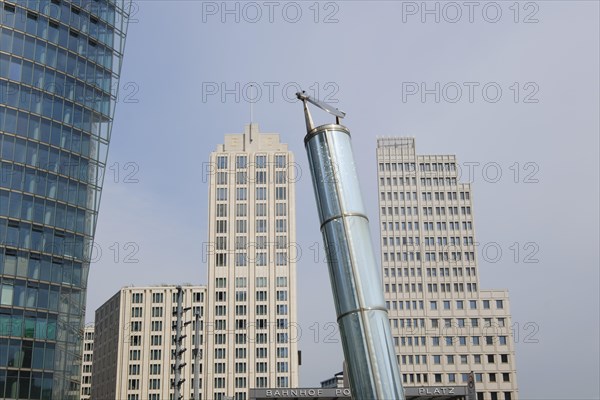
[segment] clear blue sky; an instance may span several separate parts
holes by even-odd
[[[263,3],[226,3],[232,13],[224,12],[221,2],[136,0],[128,39],[96,240],[102,254],[92,266],[89,284],[87,321],[93,320],[93,311],[122,286],[188,282],[207,283],[201,244],[207,240],[207,184],[202,167],[225,133],[239,133],[250,118],[249,98],[257,93],[243,90],[256,81],[261,96],[254,106],[254,119],[265,132],[279,132],[295,153],[302,172],[297,186],[298,240],[303,253],[298,265],[298,295],[303,365],[300,372],[302,386],[314,386],[341,369],[342,353],[338,334],[326,341],[335,317],[326,265],[314,257],[323,257],[316,210],[303,147],[304,122],[300,104],[289,101],[297,85],[337,104],[347,112],[365,199],[372,221],[377,221],[375,146],[377,136],[415,136],[419,154],[456,154],[467,179],[468,165],[474,165],[473,183],[481,288],[509,288],[516,339],[518,381],[521,399],[599,399],[599,163],[599,3],[595,1],[560,1],[477,3],[472,9],[431,2],[426,5],[440,14],[425,13],[420,2],[278,2],[271,9]],[[503,250],[496,263],[493,250]]]

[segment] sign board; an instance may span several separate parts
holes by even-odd
[[[330,399],[351,399],[351,392],[349,388],[298,388],[294,389],[288,388],[274,388],[270,389],[250,389],[250,400],[257,399],[300,399],[305,398],[316,399],[316,398],[325,400]],[[405,387],[405,396],[407,399],[412,398],[430,398],[434,399],[439,396],[446,399],[456,397],[466,398],[466,400],[477,400],[474,384],[474,379],[471,373],[469,377],[469,383],[472,386],[437,386]]]

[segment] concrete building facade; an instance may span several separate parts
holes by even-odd
[[[247,400],[251,388],[289,388],[298,386],[298,368],[296,300],[295,201],[294,180],[297,173],[293,155],[274,133],[260,133],[256,124],[247,125],[243,134],[225,135],[225,141],[210,157],[205,169],[209,174],[209,225],[208,241],[204,246],[208,267],[208,287],[184,286],[185,296],[184,307],[192,307],[191,320],[197,306],[202,310],[202,337],[201,356],[201,399],[226,399]],[[172,325],[176,286],[123,288],[96,311],[94,370],[91,392],[94,399],[158,400],[172,397],[172,367],[165,360],[175,361],[170,355],[174,347]],[[183,398],[191,398],[193,385],[192,353],[194,324],[186,327],[184,360],[187,364],[182,375],[186,380],[182,388]]]
[[[208,243],[206,247],[208,256],[207,341],[205,398],[247,400],[250,388],[289,388],[298,386],[298,362],[296,330],[296,257],[295,186],[296,166],[293,155],[275,133],[260,133],[256,123],[245,126],[244,134],[226,134],[224,143],[211,153],[208,168],[210,172],[209,188]]]
[[[94,335],[94,325],[87,325],[84,330],[83,345],[82,368],[81,374],[82,378],[81,385],[80,400],[91,400],[91,383],[92,377],[93,357]]]
[[[514,400],[518,398],[514,343],[512,333],[508,294],[506,290],[484,290],[480,289],[473,210],[473,198],[470,183],[460,183],[456,158],[451,155],[416,155],[415,142],[412,138],[378,138],[377,147],[381,258],[383,271],[383,286],[398,360],[405,387],[467,385],[469,371],[474,371],[478,400]]]
[[[177,302],[177,286],[167,286],[123,288],[96,310],[93,365],[93,376],[90,396],[95,400],[167,400],[173,397],[174,363],[175,335],[173,324],[176,319],[175,313]],[[185,380],[182,386],[181,393],[185,399],[193,399],[193,354],[195,335],[194,313],[200,310],[200,316],[204,316],[206,290],[206,286],[183,286],[183,306],[191,309],[184,314],[184,320],[192,322],[184,326],[183,332],[186,336],[183,341],[183,347],[187,349],[183,354],[183,360],[186,364],[182,371],[182,376]],[[202,379],[203,364],[202,359],[204,346],[200,345],[200,370]],[[200,317],[200,332],[204,330],[204,318]],[[199,343],[203,343],[202,336]],[[202,380],[200,386],[202,391]]]

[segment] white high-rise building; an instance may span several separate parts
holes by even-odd
[[[173,325],[176,320],[177,289],[176,285],[146,287],[124,287],[95,311],[95,334],[93,348],[93,374],[91,392],[91,398],[95,400],[167,400],[172,398],[174,391],[173,387],[175,358],[173,354],[176,347]],[[185,363],[181,377],[185,379],[180,389],[184,399],[193,399],[193,388],[195,324],[194,317],[197,310],[201,316],[204,314],[206,286],[183,286],[183,308],[190,308],[184,315],[184,320],[192,322],[183,327],[183,332],[186,336],[182,343],[186,350],[181,357]],[[200,389],[202,392],[202,355],[204,348],[200,337]],[[200,318],[200,331],[202,336],[204,317]]]
[[[416,155],[414,138],[384,138],[377,141],[378,180],[381,232],[381,240],[384,294],[388,308],[394,342],[402,376],[405,387],[443,385],[451,386],[467,384],[469,373],[473,370],[478,400],[516,400],[518,395],[514,345],[507,290],[480,290],[471,188],[469,184],[459,182],[455,155]]]
[[[260,133],[256,123],[245,126],[244,133],[225,135],[225,141],[210,157],[208,270],[208,304],[206,326],[207,333],[205,366],[207,375],[204,393],[206,399],[226,399],[247,400],[249,388],[289,388],[298,386],[298,359],[296,339],[296,255],[294,251],[295,237],[295,193],[294,182],[296,173],[293,155],[275,133]]]
[[[91,391],[92,369],[93,357],[94,335],[94,325],[88,325],[84,328],[82,366],[82,378],[81,385],[80,400],[91,400]]]

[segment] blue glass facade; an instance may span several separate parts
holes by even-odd
[[[91,246],[94,234],[124,45],[128,14],[128,3],[124,0],[0,0],[0,300],[0,399],[78,399],[79,393],[82,337],[84,325],[86,292]]]

